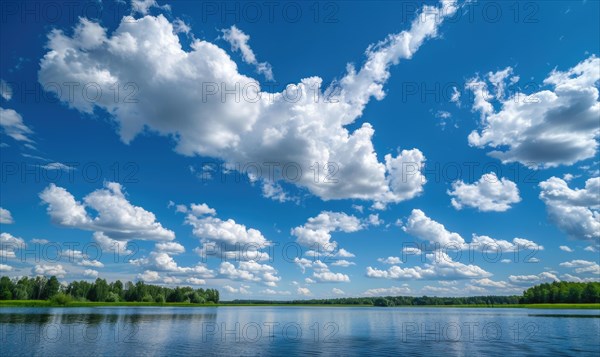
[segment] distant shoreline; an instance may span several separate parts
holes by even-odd
[[[37,307],[41,308],[56,307],[65,307],[69,308],[74,307],[321,307],[343,307],[372,308],[377,307],[372,305],[340,304],[326,304],[276,303],[278,302],[256,304],[232,303],[205,304],[183,303],[163,303],[141,302],[70,302],[64,305],[55,304],[50,301],[42,300],[2,300],[0,303],[0,308],[29,307]],[[550,304],[547,303],[543,304],[502,304],[488,305],[482,304],[460,305],[402,305],[393,307],[408,308],[421,308],[425,307],[434,308],[518,308],[541,309],[595,309],[600,310],[600,303],[584,303],[578,304],[562,303]],[[379,307],[382,308],[391,308],[389,307]]]

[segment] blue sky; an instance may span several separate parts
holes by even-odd
[[[599,121],[600,38],[598,1],[504,2],[283,2],[274,7],[239,2],[94,1],[80,4],[2,2],[0,65],[1,93],[1,270],[8,276],[56,274],[64,281],[103,278],[219,288],[224,299],[245,298],[277,299],[372,295],[444,295],[517,294],[530,285],[554,280],[597,281],[599,277],[600,188],[598,151]]]

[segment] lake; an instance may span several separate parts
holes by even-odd
[[[242,355],[246,356],[317,355],[390,355],[433,356],[527,355],[532,356],[600,356],[600,310],[551,310],[508,308],[504,309],[466,308],[446,308],[308,307],[269,307],[172,308],[166,307],[34,308],[0,308],[1,356],[155,356]]]

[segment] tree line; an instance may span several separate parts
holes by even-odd
[[[591,282],[585,283],[557,281],[554,282],[537,285],[526,290],[523,295],[522,299],[522,303],[600,303],[600,282]]]
[[[146,284],[141,281],[123,283],[119,280],[109,283],[104,279],[97,278],[94,282],[83,281],[74,281],[63,286],[54,275],[50,277],[39,276],[32,278],[26,277],[11,279],[3,275],[0,279],[0,300],[47,300],[52,299],[100,302],[184,302],[201,304],[208,303],[219,303],[219,291],[215,289],[194,289],[190,287],[168,287]],[[418,297],[408,296],[354,297],[343,298],[279,301],[259,300],[235,300],[221,303],[228,304],[283,304],[348,305],[383,306],[416,306],[439,305],[498,305],[544,303],[600,303],[600,282],[590,282],[584,283],[559,281],[561,282],[546,283],[534,286],[524,291],[522,296],[513,295],[509,296],[437,297],[427,296]]]
[[[537,285],[524,291],[522,296],[515,295],[509,296],[496,296],[450,297],[438,297],[424,296],[420,297],[402,296],[394,296],[347,298],[323,299],[281,301],[276,302],[263,300],[235,300],[222,303],[227,304],[293,304],[338,305],[392,306],[416,306],[439,305],[483,305],[487,306],[517,304],[548,303],[600,303],[600,282],[591,282],[583,283],[562,281]]]
[[[404,296],[383,296],[381,297],[339,298],[331,299],[320,299],[302,300],[280,301],[275,302],[264,300],[235,300],[222,303],[225,304],[274,304],[272,303],[287,305],[299,304],[306,305],[354,305],[377,306],[416,306],[439,305],[487,305],[518,304],[520,296],[487,296],[465,297],[436,297],[424,296],[420,297]]]
[[[3,275],[0,279],[0,300],[47,300],[52,299],[101,302],[156,302],[160,303],[169,302],[183,302],[203,304],[219,302],[219,291],[215,289],[194,289],[190,287],[177,287],[173,288],[147,284],[141,281],[135,283],[129,282],[124,283],[119,280],[109,283],[104,279],[97,278],[94,282],[83,281],[74,281],[66,285],[61,285],[55,276],[48,277],[38,276],[34,278],[25,277],[12,279]]]

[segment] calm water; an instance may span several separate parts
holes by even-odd
[[[0,356],[135,356],[260,355],[264,356],[299,355],[385,355],[437,356],[521,355],[540,356],[581,355],[600,356],[600,312],[596,310],[465,309],[445,308],[241,307],[196,308],[4,308],[0,309]]]

